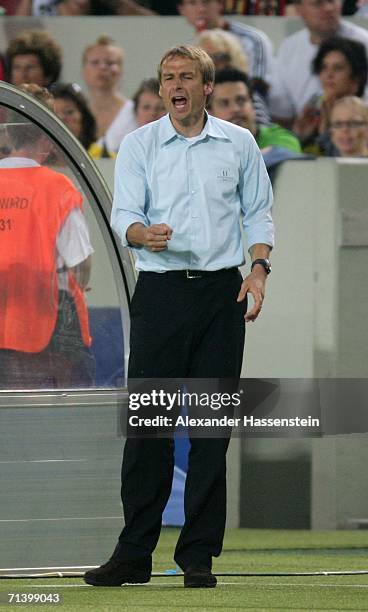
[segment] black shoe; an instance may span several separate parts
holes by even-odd
[[[112,558],[105,564],[98,568],[87,571],[84,576],[84,581],[88,584],[95,586],[119,586],[126,583],[137,584],[150,582],[152,567],[152,562],[150,558],[146,558],[130,560],[120,560]]]
[[[184,577],[184,588],[212,588],[216,587],[217,581],[215,576],[211,572],[210,568],[203,566],[190,566],[185,570]]]

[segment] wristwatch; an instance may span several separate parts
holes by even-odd
[[[252,271],[255,265],[258,264],[262,265],[267,275],[269,275],[271,272],[271,264],[269,260],[265,258],[265,259],[260,258],[253,261],[251,265],[251,271]]]

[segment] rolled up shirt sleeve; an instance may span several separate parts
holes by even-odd
[[[274,245],[274,227],[271,213],[273,202],[273,196],[271,184],[268,175],[262,156],[254,139],[250,134],[248,134],[249,140],[242,156],[244,163],[239,184],[241,207],[243,215],[243,227],[246,235],[248,248],[258,243],[267,244],[272,248]]]
[[[135,138],[133,134],[129,134],[124,139],[120,147],[116,161],[113,206],[111,216],[111,225],[119,237],[123,246],[131,246],[127,240],[126,234],[130,225],[138,222],[149,226],[145,212],[147,200],[147,187],[144,160],[144,152],[141,144]]]

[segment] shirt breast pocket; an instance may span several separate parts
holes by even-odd
[[[222,166],[215,166],[212,171],[211,183],[214,185],[217,192],[225,196],[230,194],[236,191],[238,184],[238,174],[233,167],[224,165]]]
[[[234,168],[232,167],[221,166],[217,166],[215,169],[215,176],[216,182],[220,184],[225,183],[232,183],[237,182],[237,176],[235,175]]]

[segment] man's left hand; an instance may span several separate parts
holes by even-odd
[[[248,322],[255,321],[261,310],[265,293],[265,283],[267,275],[262,266],[256,265],[253,270],[243,281],[237,298],[237,302],[243,301],[248,293],[252,295],[254,302],[253,307],[245,315],[245,321]]]

